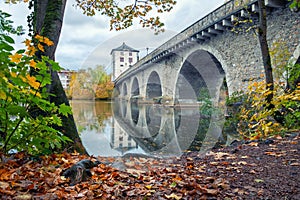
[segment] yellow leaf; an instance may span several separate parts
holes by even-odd
[[[44,40],[43,36],[39,35],[36,35],[35,38],[36,39],[41,42]]]
[[[1,90],[0,91],[0,99],[5,100],[6,98],[6,93]]]
[[[27,79],[25,78],[21,75],[19,76],[22,81],[26,83],[27,81]]]
[[[48,46],[51,46],[55,44],[50,40],[51,39],[46,38],[45,37],[43,42]]]
[[[40,85],[40,83],[35,80],[37,79],[33,76],[29,76],[31,75],[27,74],[26,77],[30,86],[31,86],[35,89],[38,89]]]
[[[31,60],[30,61],[29,65],[35,69],[36,69],[36,63],[33,59]]]
[[[27,50],[29,50],[25,53],[29,56],[33,56],[35,54],[36,50],[37,49],[33,46],[28,46]]]
[[[31,40],[27,39],[24,41],[24,42],[27,47],[31,46]]]
[[[43,45],[42,46],[39,42],[38,47],[38,49],[43,52],[45,51]]]
[[[17,74],[14,72],[9,73],[11,74],[11,76],[15,78],[16,76],[17,78]]]
[[[145,187],[150,190],[151,190],[152,186],[150,185],[146,185]]]
[[[22,55],[17,53],[16,53],[12,55],[9,55],[9,57],[11,60],[11,62],[18,63],[21,61]]]
[[[264,182],[264,180],[260,179],[255,179],[254,181],[258,183]]]
[[[270,122],[265,125],[270,126],[271,126],[273,122]]]

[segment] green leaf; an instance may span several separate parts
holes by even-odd
[[[3,35],[3,37],[8,43],[13,44],[15,43],[13,39],[14,38],[9,37],[11,36]]]
[[[23,49],[19,50],[15,53],[22,54],[26,51]]]
[[[3,41],[0,45],[0,50],[3,49],[7,51],[12,51],[15,49],[13,47],[8,44],[4,42]]]
[[[21,117],[22,117],[26,116],[27,112],[25,108],[25,107],[13,105],[12,105],[7,108],[8,112],[12,115],[17,115]]]
[[[65,103],[64,103],[60,105],[59,108],[59,113],[65,116],[67,116],[72,113],[71,108],[70,106],[65,105]]]
[[[57,62],[51,61],[53,62],[50,62],[52,66],[52,69],[56,71],[62,70],[61,69],[61,68]]]
[[[176,182],[172,182],[170,185],[170,187],[176,187],[177,183]]]

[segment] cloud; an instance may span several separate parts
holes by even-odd
[[[81,68],[93,67],[97,65],[105,65],[106,67],[110,67],[111,61],[111,57],[110,53],[112,49],[120,46],[124,42],[129,46],[135,49],[140,51],[140,57],[145,56],[148,48],[149,52],[161,44],[161,43],[166,41],[173,36],[177,32],[171,31],[166,31],[162,34],[155,35],[153,31],[148,29],[137,29],[135,30],[127,31],[119,34],[107,40],[100,44],[87,56],[85,60],[82,64]]]
[[[182,1],[177,1],[177,4],[171,12],[163,15],[163,18],[165,21],[166,28],[178,31],[180,32],[200,19],[218,7],[224,3],[224,0],[194,0],[184,1],[180,0]]]

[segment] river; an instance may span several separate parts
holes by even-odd
[[[83,101],[75,100],[70,102],[77,128],[80,134],[81,139],[88,153],[95,156],[122,156],[128,153],[134,153],[158,156],[180,156],[183,152],[190,151],[200,151],[205,152],[217,145],[226,143],[227,137],[222,131],[224,120],[214,113],[208,115],[204,115],[199,112],[199,107],[195,106],[191,107],[165,107],[161,105],[140,105],[126,101]]]

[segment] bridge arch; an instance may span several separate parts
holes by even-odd
[[[178,74],[176,85],[176,97],[179,102],[184,102],[188,101],[189,103],[197,101],[205,96],[210,97],[216,104],[219,100],[221,87],[226,83],[225,73],[220,62],[213,54],[206,50],[202,49],[197,49],[188,54],[181,67]]]
[[[140,88],[139,83],[137,77],[134,77],[131,88],[131,97],[135,96],[139,96],[140,94]]]
[[[160,79],[159,75],[156,71],[152,71],[147,80],[146,93],[146,98],[149,99],[153,99],[154,97],[158,97],[162,96],[161,80]]]

